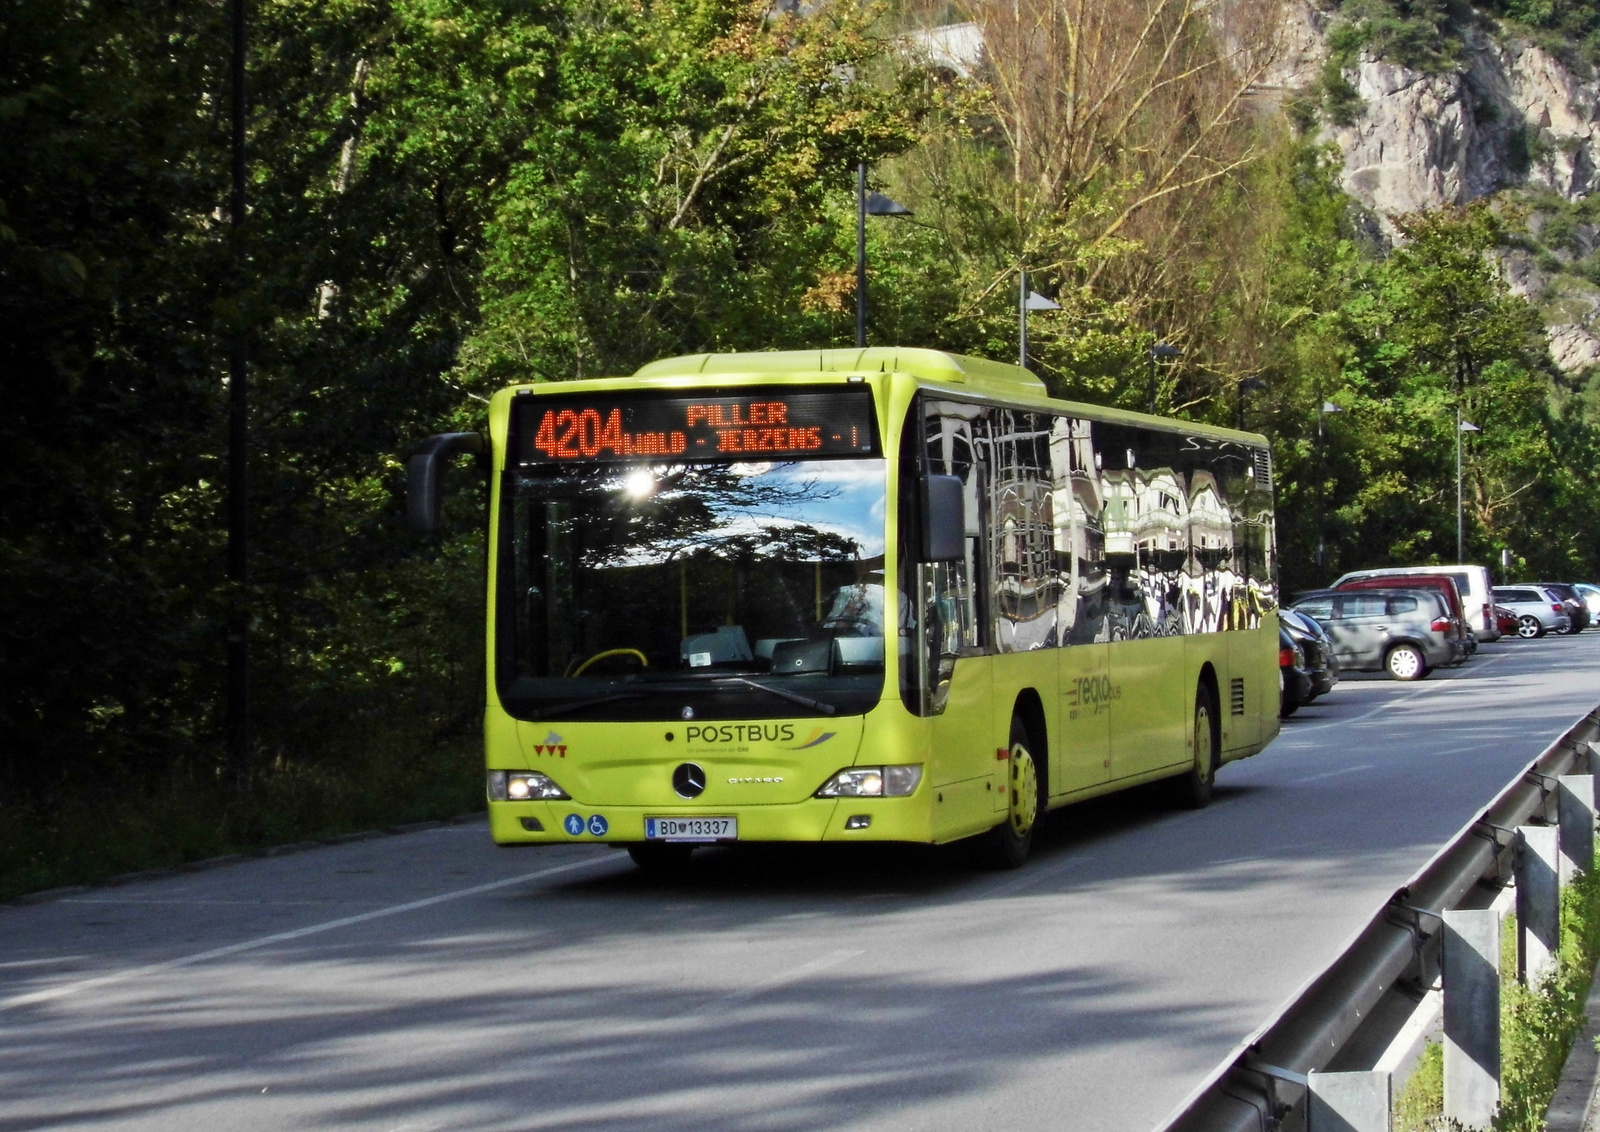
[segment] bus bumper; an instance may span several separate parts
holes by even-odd
[[[503,846],[583,843],[629,844],[645,841],[645,817],[736,817],[739,842],[878,841],[931,842],[933,838],[930,808],[926,788],[906,798],[807,799],[801,803],[739,807],[650,807],[590,806],[570,801],[544,802],[488,802],[492,840]]]

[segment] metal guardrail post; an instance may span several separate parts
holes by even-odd
[[[1560,909],[1559,865],[1559,829],[1552,826],[1519,826],[1515,871],[1519,982],[1530,986],[1536,983],[1554,966],[1559,951]]]
[[[1444,1116],[1473,1129],[1489,1129],[1500,1099],[1500,914],[1492,910],[1445,911],[1442,944],[1444,1034],[1443,1063]]]
[[[1593,775],[1575,774],[1559,776],[1560,881],[1563,886],[1570,884],[1578,874],[1586,872],[1592,867],[1595,841],[1594,834],[1596,821],[1595,788],[1596,779]]]
[[[1379,1071],[1313,1072],[1307,1075],[1308,1089],[1307,1132],[1389,1132],[1391,1125],[1391,1074]]]
[[[1303,1121],[1308,1087],[1291,1079],[1327,1067],[1399,980],[1431,981],[1426,969],[1433,940],[1443,941],[1440,914],[1499,918],[1494,912],[1449,912],[1461,903],[1480,903],[1490,890],[1504,887],[1518,837],[1513,828],[1548,813],[1555,818],[1557,777],[1571,772],[1600,774],[1600,711],[1587,712],[1537,756],[1424,865],[1375,914],[1344,951],[1250,1035],[1185,1098],[1159,1128],[1159,1132],[1262,1132],[1297,1114]],[[1494,1043],[1494,1057],[1462,1065],[1477,1067],[1477,1083],[1493,1093],[1485,1113],[1498,1101],[1498,924],[1478,963],[1495,975],[1492,1005],[1484,1012]],[[1459,1067],[1456,1097],[1475,1079]],[[1458,987],[1454,1011],[1472,1013],[1461,1002],[1466,989]],[[1474,1046],[1469,1042],[1447,1058],[1463,1059]],[[1551,827],[1552,846],[1559,831]],[[1553,848],[1550,871],[1556,870]]]

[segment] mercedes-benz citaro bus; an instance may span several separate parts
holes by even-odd
[[[687,356],[652,363],[630,377],[517,386],[494,394],[489,411],[490,476],[486,744],[489,827],[500,845],[603,842],[626,847],[641,866],[680,864],[696,846],[759,842],[950,842],[967,838],[996,867],[1020,866],[1045,809],[1163,778],[1192,806],[1208,802],[1219,765],[1257,752],[1276,735],[1279,688],[1271,460],[1262,436],[1050,399],[1038,378],[1016,366],[922,349],[867,349]],[[486,451],[478,435],[430,437],[410,459],[410,515],[417,530],[437,530],[442,465],[453,453]]]

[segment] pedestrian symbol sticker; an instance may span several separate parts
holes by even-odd
[[[564,828],[570,836],[581,836],[585,828],[585,822],[581,815],[574,813],[566,816],[564,820]]]
[[[588,831],[595,836],[603,836],[608,830],[608,821],[602,816],[597,814],[590,817],[588,824]]]

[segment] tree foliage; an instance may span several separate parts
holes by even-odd
[[[986,35],[983,59],[950,69],[913,49],[914,15],[835,0],[797,14],[739,0],[264,0],[252,4],[249,210],[234,278],[228,206],[226,6],[211,0],[7,0],[0,11],[0,637],[0,804],[48,816],[97,781],[137,799],[163,791],[212,800],[219,767],[224,573],[225,341],[242,330],[251,342],[253,583],[260,796],[348,798],[341,769],[469,744],[482,700],[481,488],[451,494],[451,538],[425,546],[400,529],[400,464],[408,444],[436,430],[479,427],[485,396],[504,383],[625,372],[664,354],[852,342],[855,165],[917,212],[870,223],[871,338],[1015,358],[1019,270],[1063,308],[1034,316],[1030,360],[1058,394],[1143,408],[1152,389],[1151,343],[1166,338],[1184,352],[1152,377],[1162,412],[1270,430],[1277,448],[1285,584],[1315,582],[1319,538],[1329,545],[1323,569],[1454,558],[1455,412],[1484,428],[1465,446],[1468,556],[1550,575],[1596,572],[1596,412],[1550,365],[1534,312],[1502,284],[1493,258],[1520,221],[1493,202],[1398,219],[1398,249],[1374,247],[1324,152],[1296,138],[1255,89],[1276,56],[1277,4],[974,2],[963,11]],[[1437,5],[1371,2],[1341,10],[1395,36],[1439,25]],[[221,823],[245,840],[286,834],[238,807]],[[1520,6],[1516,18],[1555,28],[1572,13]],[[337,822],[325,806],[283,803],[310,824]]]

